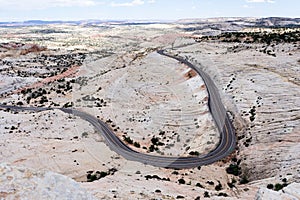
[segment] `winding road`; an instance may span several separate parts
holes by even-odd
[[[236,142],[235,131],[219,95],[218,90],[211,78],[203,71],[186,60],[182,58],[167,54],[162,50],[157,51],[160,55],[169,57],[185,64],[189,67],[197,72],[201,76],[205,83],[207,88],[209,98],[208,101],[208,106],[220,134],[220,142],[216,148],[207,154],[196,157],[173,157],[159,156],[141,153],[134,150],[129,147],[117,137],[111,129],[104,122],[89,114],[75,109],[67,108],[55,108],[33,107],[24,107],[5,105],[0,104],[0,108],[5,109],[9,109],[17,111],[21,110],[24,111],[41,111],[58,109],[64,112],[77,116],[90,123],[101,133],[110,149],[114,151],[128,160],[135,161],[154,166],[159,167],[179,169],[192,168],[213,163],[229,155],[235,148]]]

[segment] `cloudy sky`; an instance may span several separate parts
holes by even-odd
[[[20,21],[37,19],[44,20],[74,20],[97,19],[108,20],[106,19],[120,20],[124,19],[147,20],[173,20],[185,18],[197,18],[220,17],[267,17],[271,16],[300,17],[300,0],[115,0],[111,1],[107,0],[0,0],[0,21]]]

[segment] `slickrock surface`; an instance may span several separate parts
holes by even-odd
[[[86,190],[80,187],[80,184],[68,177],[53,172],[47,171],[39,171],[23,167],[16,167],[1,163],[0,166],[0,199],[12,200],[15,199],[30,199],[34,200],[43,199],[79,199],[92,200],[97,199]]]
[[[298,172],[300,164],[300,155],[297,153],[300,149],[299,141],[300,137],[300,98],[299,96],[300,92],[299,77],[300,69],[298,60],[300,53],[295,45],[291,44],[279,45],[275,47],[276,57],[264,54],[258,51],[261,47],[260,45],[254,45],[250,46],[243,44],[224,44],[218,45],[207,43],[200,43],[183,49],[178,49],[177,53],[184,52],[202,66],[212,75],[216,76],[217,83],[220,89],[220,92],[224,94],[224,101],[229,111],[234,114],[239,142],[239,148],[238,153],[244,161],[242,162],[249,179],[254,180],[280,175],[284,177],[291,173],[295,179],[299,179]],[[229,51],[235,46],[240,46],[242,50],[235,52]],[[195,53],[195,49],[201,49],[199,53]]]
[[[257,31],[257,29],[245,28],[243,23],[255,24],[258,20],[252,19],[238,19],[238,24],[212,19],[191,24],[157,24],[133,26],[129,25],[85,26],[55,25],[8,28],[0,27],[2,47],[0,53],[0,97],[1,103],[23,106],[73,107],[89,113],[106,122],[120,138],[132,148],[140,152],[158,155],[171,155],[194,156],[208,152],[218,144],[219,134],[216,130],[207,106],[208,97],[203,80],[185,66],[172,59],[156,54],[156,48],[168,48],[169,53],[184,57],[207,72],[214,80],[235,127],[238,141],[236,151],[226,158],[211,165],[192,169],[178,170],[157,168],[126,160],[110,150],[101,136],[90,124],[85,121],[57,110],[38,112],[15,112],[0,110],[0,162],[10,165],[1,164],[1,178],[4,177],[0,190],[1,197],[10,199],[9,195],[26,195],[30,199],[43,196],[55,199],[62,190],[75,192],[62,194],[59,198],[75,195],[71,199],[93,198],[80,187],[81,186],[99,199],[197,199],[206,197],[212,199],[294,199],[299,198],[300,138],[300,87],[300,60],[299,42],[275,42],[268,44],[264,42],[249,43],[232,41],[230,42],[215,38],[205,40],[198,37],[202,35],[216,35],[226,30],[238,30]],[[32,51],[24,55],[4,47],[12,45],[35,44],[39,47],[46,47],[41,51]],[[13,179],[17,181],[15,194],[6,185],[12,184]],[[211,23],[216,22],[221,29],[217,30]],[[67,176],[78,182],[77,183],[55,173]],[[266,33],[273,33],[274,29],[266,28]],[[30,178],[26,178],[27,170],[31,174]],[[40,191],[36,197],[32,191]],[[47,184],[54,189],[48,191]]]
[[[292,183],[282,190],[278,192],[265,188],[261,188],[257,193],[255,198],[258,200],[270,199],[275,200],[283,200],[281,199],[290,200],[299,199],[300,197],[300,184],[298,183]]]
[[[88,84],[77,89],[72,93],[75,106],[86,110],[96,116],[100,116],[104,120],[111,120],[113,130],[114,128],[121,139],[124,136],[129,137],[146,149],[141,149],[138,151],[149,152],[149,147],[151,143],[151,139],[156,138],[163,144],[159,145],[159,151],[152,152],[158,154],[173,155],[187,155],[192,151],[196,151],[200,153],[206,153],[213,149],[217,145],[219,138],[219,134],[214,126],[207,104],[207,93],[202,79],[185,66],[171,59],[162,56],[156,53],[151,53],[139,61],[126,67],[101,75],[98,67],[107,65],[105,62],[97,61],[82,67],[81,70],[85,71],[90,70],[90,72],[86,72],[85,76],[88,76]],[[98,108],[88,109],[95,104],[91,99],[98,99],[104,98],[104,106]],[[82,100],[82,96],[90,97]],[[98,90],[100,85],[102,90]]]

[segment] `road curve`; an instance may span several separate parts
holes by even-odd
[[[0,104],[0,108],[5,109],[9,109],[17,111],[21,110],[24,111],[41,111],[58,109],[64,112],[77,116],[90,123],[101,133],[110,149],[114,151],[128,160],[135,161],[154,166],[159,167],[179,169],[192,168],[213,163],[227,156],[234,150],[236,142],[235,133],[234,129],[220,98],[217,87],[215,85],[208,75],[200,69],[196,67],[186,60],[182,58],[166,54],[163,50],[159,50],[158,53],[165,56],[178,60],[197,72],[203,79],[207,88],[209,98],[208,103],[210,111],[220,134],[220,142],[216,148],[207,154],[196,157],[173,157],[159,156],[141,153],[134,150],[129,147],[119,139],[109,127],[104,122],[89,114],[72,108],[55,108],[33,107],[24,107],[4,105]]]

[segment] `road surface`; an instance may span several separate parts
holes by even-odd
[[[18,111],[22,110],[35,111],[41,111],[57,109],[81,118],[89,122],[101,133],[110,149],[114,151],[128,160],[135,161],[154,166],[159,167],[179,169],[192,168],[213,163],[227,156],[235,149],[236,141],[234,128],[221,101],[217,88],[211,78],[204,72],[186,60],[182,58],[167,54],[163,50],[159,50],[158,53],[176,60],[185,64],[197,72],[203,79],[206,85],[209,97],[208,101],[209,109],[211,113],[220,134],[220,140],[218,146],[213,150],[207,154],[196,157],[189,156],[183,157],[159,156],[141,153],[134,150],[127,146],[122,140],[118,138],[106,123],[89,114],[72,108],[54,108],[32,107],[23,107],[4,105],[0,104],[0,108],[5,109],[9,109]]]

